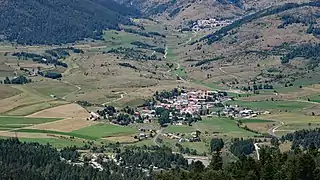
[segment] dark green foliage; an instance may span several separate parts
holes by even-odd
[[[180,91],[176,88],[172,89],[174,90],[168,91],[163,91],[159,93],[158,90],[154,95],[156,99],[157,100],[161,102],[165,103],[164,99],[171,99],[180,95],[181,95],[181,91]]]
[[[310,147],[311,145],[316,147],[318,150],[320,147],[320,129],[318,128],[310,130],[300,130],[293,133],[286,134],[286,135],[281,137],[281,141],[283,142],[283,141],[287,140],[292,142],[292,149],[294,149],[301,146],[304,149],[306,149]]]
[[[211,161],[209,167],[214,170],[222,170],[223,162],[221,155],[221,152],[219,151],[215,151],[215,152],[212,156]]]
[[[180,11],[182,8],[180,7],[178,7],[176,8],[169,13],[169,17],[171,17],[171,18],[176,16]]]
[[[281,17],[282,21],[283,21],[281,25],[278,26],[278,28],[283,28],[289,25],[297,23],[301,23],[305,25],[307,25],[315,23],[314,20],[315,19],[311,16],[296,16],[289,14],[290,15],[285,15]]]
[[[158,32],[148,32],[148,34],[155,36],[159,36],[165,38],[166,38],[166,35],[162,34]]]
[[[123,165],[130,166],[134,166],[136,167],[140,166],[145,168],[149,168],[150,166],[154,166],[159,168],[168,169],[169,169],[174,166],[176,167],[180,167],[184,169],[188,169],[188,163],[186,159],[180,154],[174,154],[171,149],[163,147],[164,148],[158,148],[155,150],[148,151],[141,148],[136,147],[132,149],[127,149],[117,155],[118,160],[121,156],[122,162],[123,160]]]
[[[191,149],[187,147],[185,149],[181,144],[177,143],[175,145],[179,150],[180,153],[185,154],[197,155],[198,154],[196,149]]]
[[[135,70],[139,70],[138,69],[136,66],[132,65],[129,63],[118,63],[120,67],[121,66],[131,68]]]
[[[320,44],[304,44],[296,47],[291,48],[289,52],[281,58],[281,63],[287,63],[291,60],[297,57],[301,57],[303,58],[312,60],[311,63],[317,65],[320,61],[319,56],[320,48]]]
[[[139,41],[135,41],[130,43],[130,44],[134,45],[140,48],[149,49],[154,48],[152,47],[156,47],[155,46],[147,44],[148,43],[144,43]]]
[[[219,57],[218,57],[210,59],[205,59],[198,62],[194,65],[196,67],[204,65],[210,63],[210,62],[219,60],[224,58],[225,57],[221,56]]]
[[[19,76],[10,80],[7,76],[3,82],[5,84],[23,84],[30,83],[31,81],[31,79],[28,79],[24,76]]]
[[[240,88],[244,91],[249,91],[264,90],[270,90],[274,89],[273,85],[265,84],[260,84],[256,85],[258,84],[254,84],[251,86],[249,86],[245,87],[247,86],[243,86]]]
[[[158,58],[155,54],[150,56],[146,55],[143,51],[136,49],[132,48],[128,48],[121,47],[114,49],[113,48],[110,50],[106,52],[108,53],[112,53],[119,54],[123,55],[124,53],[124,59],[142,60],[161,60],[161,58]]]
[[[286,153],[280,153],[280,151],[276,149],[260,149],[260,160],[256,160],[251,157],[241,157],[236,161],[227,165],[225,168],[220,168],[221,162],[218,155],[214,158],[214,163],[208,167],[203,169],[200,165],[194,165],[190,166],[190,170],[188,172],[181,170],[174,169],[170,171],[159,173],[156,177],[157,180],[164,180],[168,179],[177,180],[195,180],[193,179],[202,180],[318,180],[320,171],[319,162],[320,155],[317,151],[299,152],[294,153],[290,152]]]
[[[67,67],[69,66],[65,63],[58,60],[70,56],[69,51],[76,52],[76,53],[81,52],[79,53],[84,52],[80,49],[68,48],[56,48],[58,49],[47,50],[46,49],[45,54],[42,55],[33,53],[24,52],[14,53],[11,55],[16,56],[20,59],[18,60],[26,60],[31,59],[36,62],[46,64],[52,64],[58,66]]]
[[[44,77],[54,79],[59,79],[63,76],[59,73],[55,72],[49,72],[45,73]]]
[[[118,4],[111,0],[76,0],[72,1],[58,0],[6,0],[1,2],[2,6],[1,7],[0,32],[6,40],[15,41],[20,44],[54,44],[69,43],[86,38],[101,39],[103,30],[108,28],[113,29],[119,29],[118,24],[132,24],[127,15],[138,15],[140,14],[136,11]]]
[[[220,151],[222,151],[220,150],[224,147],[224,143],[222,139],[220,138],[213,138],[210,142],[210,146],[211,152]]]
[[[66,160],[71,160],[72,162],[76,162],[80,156],[79,152],[78,152],[76,147],[68,147],[64,148],[60,151],[61,155],[61,157],[65,159]]]
[[[320,7],[320,2],[318,1],[316,2],[311,2],[299,4],[293,3],[288,3],[280,6],[267,8],[267,9],[245,16],[241,19],[237,20],[231,24],[224,27],[219,30],[200,39],[202,41],[206,39],[208,40],[208,44],[211,44],[222,39],[223,37],[228,35],[230,31],[236,28],[240,27],[244,24],[248,23],[260,18],[280,13],[285,11],[288,10],[300,7],[309,6]]]
[[[60,156],[74,161],[78,155],[74,148],[68,148],[64,149],[60,152],[48,145],[41,145],[37,143],[23,143],[18,141],[18,139],[7,139],[9,140],[0,139],[0,179],[7,180],[7,179],[18,180],[40,180],[51,179],[60,180],[83,179],[89,179],[102,180],[107,179],[114,180],[118,180],[141,179],[141,180],[152,179],[152,175],[148,177],[140,170],[134,167],[127,170],[125,167],[116,165],[113,161],[103,162],[102,165],[105,171],[99,171],[86,163],[82,166],[68,164],[60,159]]]
[[[153,50],[160,53],[165,54],[165,49],[163,48],[155,48],[151,49]]]
[[[231,146],[230,147],[230,151],[235,155],[239,157],[244,155],[248,155],[252,153],[254,149],[253,139],[241,139],[237,138],[232,140],[233,141]]]

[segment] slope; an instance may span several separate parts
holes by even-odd
[[[139,14],[137,11],[120,5],[110,0],[76,0],[72,1],[56,0],[27,0],[23,1],[17,0],[5,0],[1,2],[0,9],[0,38],[3,40],[14,41],[21,44],[57,44],[73,42],[77,40],[80,40],[88,37],[97,39],[101,38],[102,30],[108,28],[113,29],[117,29],[119,24],[130,24],[129,15],[133,15],[135,16]]]

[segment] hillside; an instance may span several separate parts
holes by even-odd
[[[54,0],[27,0],[23,1],[17,0],[7,0],[1,1],[0,10],[0,38],[3,40],[14,41],[20,44],[59,44],[72,42],[86,38],[101,39],[102,31],[107,28],[112,29],[118,29],[118,24],[131,24],[128,15],[136,16],[139,14],[137,11],[120,5],[111,0],[76,0],[72,1]]]
[[[185,24],[190,21],[195,21],[195,20],[211,18],[232,19],[243,16],[247,14],[251,13],[268,8],[268,7],[280,5],[287,3],[300,3],[308,0],[116,0],[116,1],[129,7],[133,7],[138,9],[146,15],[157,19],[173,25],[178,25]]]

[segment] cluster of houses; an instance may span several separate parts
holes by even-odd
[[[189,135],[191,135],[191,137],[186,137],[185,138],[186,134],[174,133],[164,133],[161,135],[170,139],[176,140],[181,143],[184,142],[200,142],[201,140],[199,135],[198,132],[193,132]]]
[[[234,21],[230,20],[218,20],[214,18],[211,18],[203,20],[198,20],[193,24],[192,29],[195,31],[200,31],[201,29],[208,28],[219,27],[226,26],[232,23]]]
[[[262,111],[256,111],[251,109],[239,107],[240,106],[236,105],[234,106],[225,106],[225,107],[222,111],[218,112],[216,112],[213,114],[220,116],[229,117],[242,119],[254,118],[261,114],[270,114],[270,112],[268,111],[260,112]]]
[[[155,109],[157,108],[172,109],[176,110],[175,114],[178,114],[178,119],[180,121],[175,123],[181,124],[180,120],[185,120],[185,114],[195,115],[196,114],[200,115],[209,114],[209,109],[217,106],[224,107],[223,103],[227,101],[232,100],[232,97],[228,96],[225,92],[212,91],[204,90],[191,90],[189,91],[185,91],[177,96],[169,98],[163,98],[160,103],[153,106],[152,110],[146,109],[142,110],[141,115],[143,117],[155,117]],[[173,113],[170,111],[169,118],[173,118]]]

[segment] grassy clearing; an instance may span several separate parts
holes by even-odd
[[[207,131],[209,134],[214,133],[221,133],[228,136],[236,136],[247,137],[257,135],[254,133],[250,132],[238,127],[236,121],[225,118],[206,118],[201,121],[197,123],[194,125],[196,129],[200,130],[203,134],[204,133]]]
[[[51,122],[59,120],[61,120],[61,118],[30,118],[26,117],[8,116],[0,116],[0,125],[3,126],[8,125],[13,126],[17,125],[34,124],[39,124],[44,123]]]
[[[310,101],[320,103],[320,94],[312,96],[311,96],[304,98],[304,99],[308,100],[306,99],[310,99]]]
[[[124,126],[121,126],[109,124],[96,124],[98,125],[94,125],[77,130],[71,132],[73,133],[81,135],[87,135],[98,138],[114,136],[126,135],[130,135],[135,133],[137,130],[133,128]]]
[[[176,74],[180,77],[184,79],[188,78],[187,77],[187,73],[185,71],[185,67],[182,67],[174,71],[175,73]]]
[[[169,125],[165,130],[165,132],[172,133],[190,133],[196,130],[193,126],[189,126],[183,125],[180,126],[176,125]]]
[[[33,89],[42,94],[46,96],[54,95],[57,97],[62,97],[77,90],[77,88],[68,84],[64,83],[60,81],[54,80],[44,80],[46,81],[36,82],[31,85],[28,85],[28,87]]]
[[[31,129],[17,129],[19,130],[14,130],[14,132],[18,132],[33,133],[38,133],[51,134],[62,135],[69,136],[73,137],[71,136],[78,138],[92,140],[96,140],[97,138],[98,137],[89,136],[89,135],[73,133],[56,131],[47,130]]]
[[[303,102],[287,101],[256,101],[258,102],[242,101],[237,100],[235,101],[228,102],[229,104],[238,105],[243,107],[252,108],[250,109],[267,110],[277,109],[284,110],[300,110],[304,108],[308,107],[311,105],[308,103]]]
[[[204,82],[199,80],[194,80],[193,82],[197,84],[202,85],[210,89],[215,90],[227,90],[227,88],[219,86],[218,84],[213,82],[209,83]],[[228,92],[228,95],[238,95],[234,93],[229,94]]]
[[[205,153],[209,152],[209,148],[208,144],[201,142],[185,142],[180,144],[185,148],[195,149],[197,152],[198,153],[202,153],[207,152]]]
[[[264,123],[275,122],[271,120],[257,119],[241,119],[241,122],[244,123]]]

